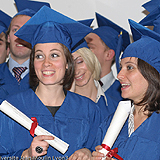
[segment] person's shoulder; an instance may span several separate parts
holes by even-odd
[[[19,92],[12,95],[7,96],[6,99],[7,101],[18,100],[22,100],[22,96],[24,100],[26,98],[27,100],[27,97],[31,97],[33,95],[34,91],[33,90],[29,88],[29,89],[23,91],[19,91]]]
[[[78,105],[81,105],[83,107],[81,108],[88,106],[88,107],[91,106],[94,108],[95,106],[95,108],[99,108],[97,104],[93,101],[87,97],[83,96],[73,92],[69,91],[67,91],[66,102],[69,103],[74,103]]]

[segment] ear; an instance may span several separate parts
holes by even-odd
[[[106,50],[106,58],[105,56],[106,60],[110,61],[111,59],[112,61],[115,55],[115,51],[112,49],[108,49],[110,50]]]
[[[10,42],[10,36],[8,34],[7,41],[9,44]]]
[[[68,69],[68,64],[66,64],[66,69]]]

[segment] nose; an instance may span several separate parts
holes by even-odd
[[[44,60],[43,66],[44,65],[46,67],[52,66],[51,65],[50,59],[46,57]]]
[[[118,74],[117,77],[119,81],[120,81],[124,79],[124,71],[121,69]]]

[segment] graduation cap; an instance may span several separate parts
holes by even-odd
[[[14,0],[16,4],[18,11],[19,12],[28,8],[29,9],[30,9],[36,12],[43,6],[45,5],[51,8],[49,3],[45,2],[36,1],[26,0]]]
[[[122,31],[122,36],[123,40],[122,51],[130,44],[130,40],[128,32],[119,26],[108,19],[97,13],[96,12],[96,17],[98,25],[98,28],[93,30],[93,33],[97,34],[104,42],[107,46],[115,51],[116,51],[117,46],[118,42],[118,38],[121,31]]]
[[[0,29],[0,33],[3,32],[7,31],[8,28],[11,21],[11,17],[7,14],[1,10],[0,11],[0,26],[2,26],[4,28],[2,32]]]
[[[72,50],[71,48],[72,53],[79,49],[84,47],[88,48],[87,42],[86,42],[84,38],[78,42],[75,46],[73,46]],[[90,27],[94,19],[86,19],[85,20],[81,20],[77,21],[79,22],[89,27]]]
[[[4,32],[4,34],[7,30],[9,26],[11,21],[11,17],[7,14],[1,10],[0,11],[0,33]]]
[[[142,7],[143,7],[149,12],[151,12],[160,5],[160,0],[150,0],[150,1],[142,5]]]
[[[136,37],[136,41],[129,45],[125,50],[122,55],[121,59],[128,57],[135,57],[139,58],[143,60],[152,66],[160,73],[160,35],[153,31],[139,24],[132,20],[129,20],[129,23],[131,27],[131,32],[132,30],[133,37]]]
[[[143,19],[139,22],[141,24],[145,26],[154,26],[153,31],[158,32],[156,33],[160,33],[160,6],[155,9],[150,13]]]
[[[46,6],[44,6],[28,21],[17,31],[15,35],[20,38],[30,43],[31,43],[32,47],[38,43],[60,43],[64,44],[71,52],[71,48],[74,46],[90,32],[92,31],[92,29],[58,12]]]
[[[79,22],[89,27],[90,27],[94,19],[94,18],[90,19],[81,20],[77,21]]]

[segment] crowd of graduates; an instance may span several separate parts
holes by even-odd
[[[15,107],[31,119],[35,118],[38,125],[42,127],[60,139],[69,144],[67,151],[62,153],[47,142],[52,141],[56,138],[50,135],[40,135],[34,136],[31,132],[4,113],[0,111],[0,158],[12,157],[25,158],[44,158],[78,160],[96,160],[101,159],[112,160],[116,159],[133,160],[137,159],[154,160],[160,159],[160,118],[159,114],[160,108],[160,20],[160,2],[156,0],[152,0],[142,5],[149,13],[146,17],[139,22],[128,19],[132,35],[117,24],[108,19],[106,15],[101,15],[96,12],[95,17],[98,27],[93,29],[92,25],[93,19],[87,19],[79,21],[73,19],[51,8],[50,3],[28,0],[15,0],[17,12],[12,18],[4,11],[0,10],[0,103],[1,105],[6,101]],[[131,100],[131,111],[112,147],[109,154],[105,155],[100,151],[103,147],[102,142],[109,127],[119,102],[128,100]],[[116,63],[117,77],[113,76],[112,65]],[[115,155],[114,148],[118,148],[118,159]],[[133,36],[133,42],[130,41],[130,36]],[[149,29],[148,26],[153,26],[153,30]]]

